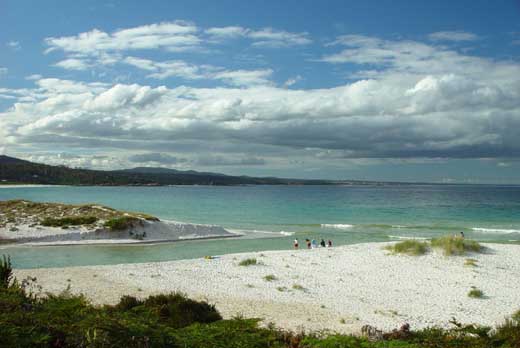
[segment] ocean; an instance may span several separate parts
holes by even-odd
[[[0,187],[0,200],[13,199],[25,199],[44,202],[87,203],[99,203],[118,209],[145,212],[166,220],[217,225],[244,234],[245,238],[220,240],[188,241],[151,245],[96,245],[43,247],[11,246],[0,246],[0,254],[9,254],[16,268],[56,267],[164,261],[240,252],[291,249],[293,239],[330,239],[336,245],[370,242],[383,242],[414,238],[430,238],[463,232],[469,238],[485,242],[520,243],[520,186],[468,185],[376,185],[370,186],[210,186],[130,187],[82,187],[62,186],[40,187]]]

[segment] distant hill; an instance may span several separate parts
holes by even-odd
[[[11,157],[0,155],[0,183],[40,184],[119,186],[127,185],[146,186],[177,185],[314,185],[347,184],[352,183],[361,184],[365,182],[352,181],[346,182],[337,182],[322,180],[289,179],[277,178],[263,178],[243,176],[232,176],[216,173],[210,173],[191,171],[179,171],[174,169],[141,167],[123,170],[109,171],[70,168],[63,166],[54,166],[31,162]]]
[[[0,155],[0,164],[5,164],[22,163],[30,163],[30,162],[23,160],[11,157],[6,156],[4,155]]]
[[[228,175],[218,173],[206,172],[199,172],[191,170],[186,171],[182,171],[174,169],[165,168],[159,167],[138,167],[129,169],[119,170],[119,172],[130,173],[156,174],[174,174],[203,175],[226,176]]]

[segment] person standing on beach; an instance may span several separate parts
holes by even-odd
[[[317,248],[317,241],[314,239],[312,239],[311,244],[311,248]]]
[[[297,249],[299,248],[299,243],[298,239],[295,239],[294,242],[294,248]]]
[[[460,234],[460,238],[463,239],[464,239],[465,235],[464,237],[464,232],[461,231]]]
[[[311,242],[308,238],[305,240],[307,245],[307,249],[311,249]]]
[[[320,243],[321,247],[326,247],[326,244],[323,238],[322,238]]]
[[[329,238],[327,246],[330,247],[332,247],[332,242]]]

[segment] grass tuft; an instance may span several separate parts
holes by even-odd
[[[396,254],[405,254],[415,256],[424,255],[428,250],[428,246],[426,242],[421,242],[414,240],[407,240],[405,241],[399,242],[392,245],[386,246],[385,249],[390,251]]]
[[[477,263],[478,261],[478,260],[470,258],[466,259],[465,260],[464,264],[465,266],[474,267],[478,267]]]
[[[271,274],[267,275],[263,277],[264,280],[269,282],[278,280],[278,279],[275,275]]]
[[[292,287],[292,289],[296,290],[305,291],[306,289],[301,285],[297,284],[293,284]]]
[[[446,236],[440,238],[432,239],[431,244],[433,248],[441,249],[446,256],[455,255],[464,255],[468,252],[482,252],[483,247],[476,241],[464,239],[459,237],[450,236]]]
[[[256,258],[248,258],[239,262],[238,266],[248,266],[257,265],[260,263],[258,263]]]
[[[468,297],[472,298],[476,298],[480,299],[484,297],[484,295],[483,291],[474,287],[472,287],[472,288],[468,293]]]

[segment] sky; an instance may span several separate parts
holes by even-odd
[[[520,1],[387,1],[326,1],[294,0],[280,1],[115,1],[51,1],[0,0],[0,154],[56,165],[100,169],[113,169],[147,166],[220,172],[225,174],[303,178],[378,180],[448,183],[483,183],[520,184]]]

